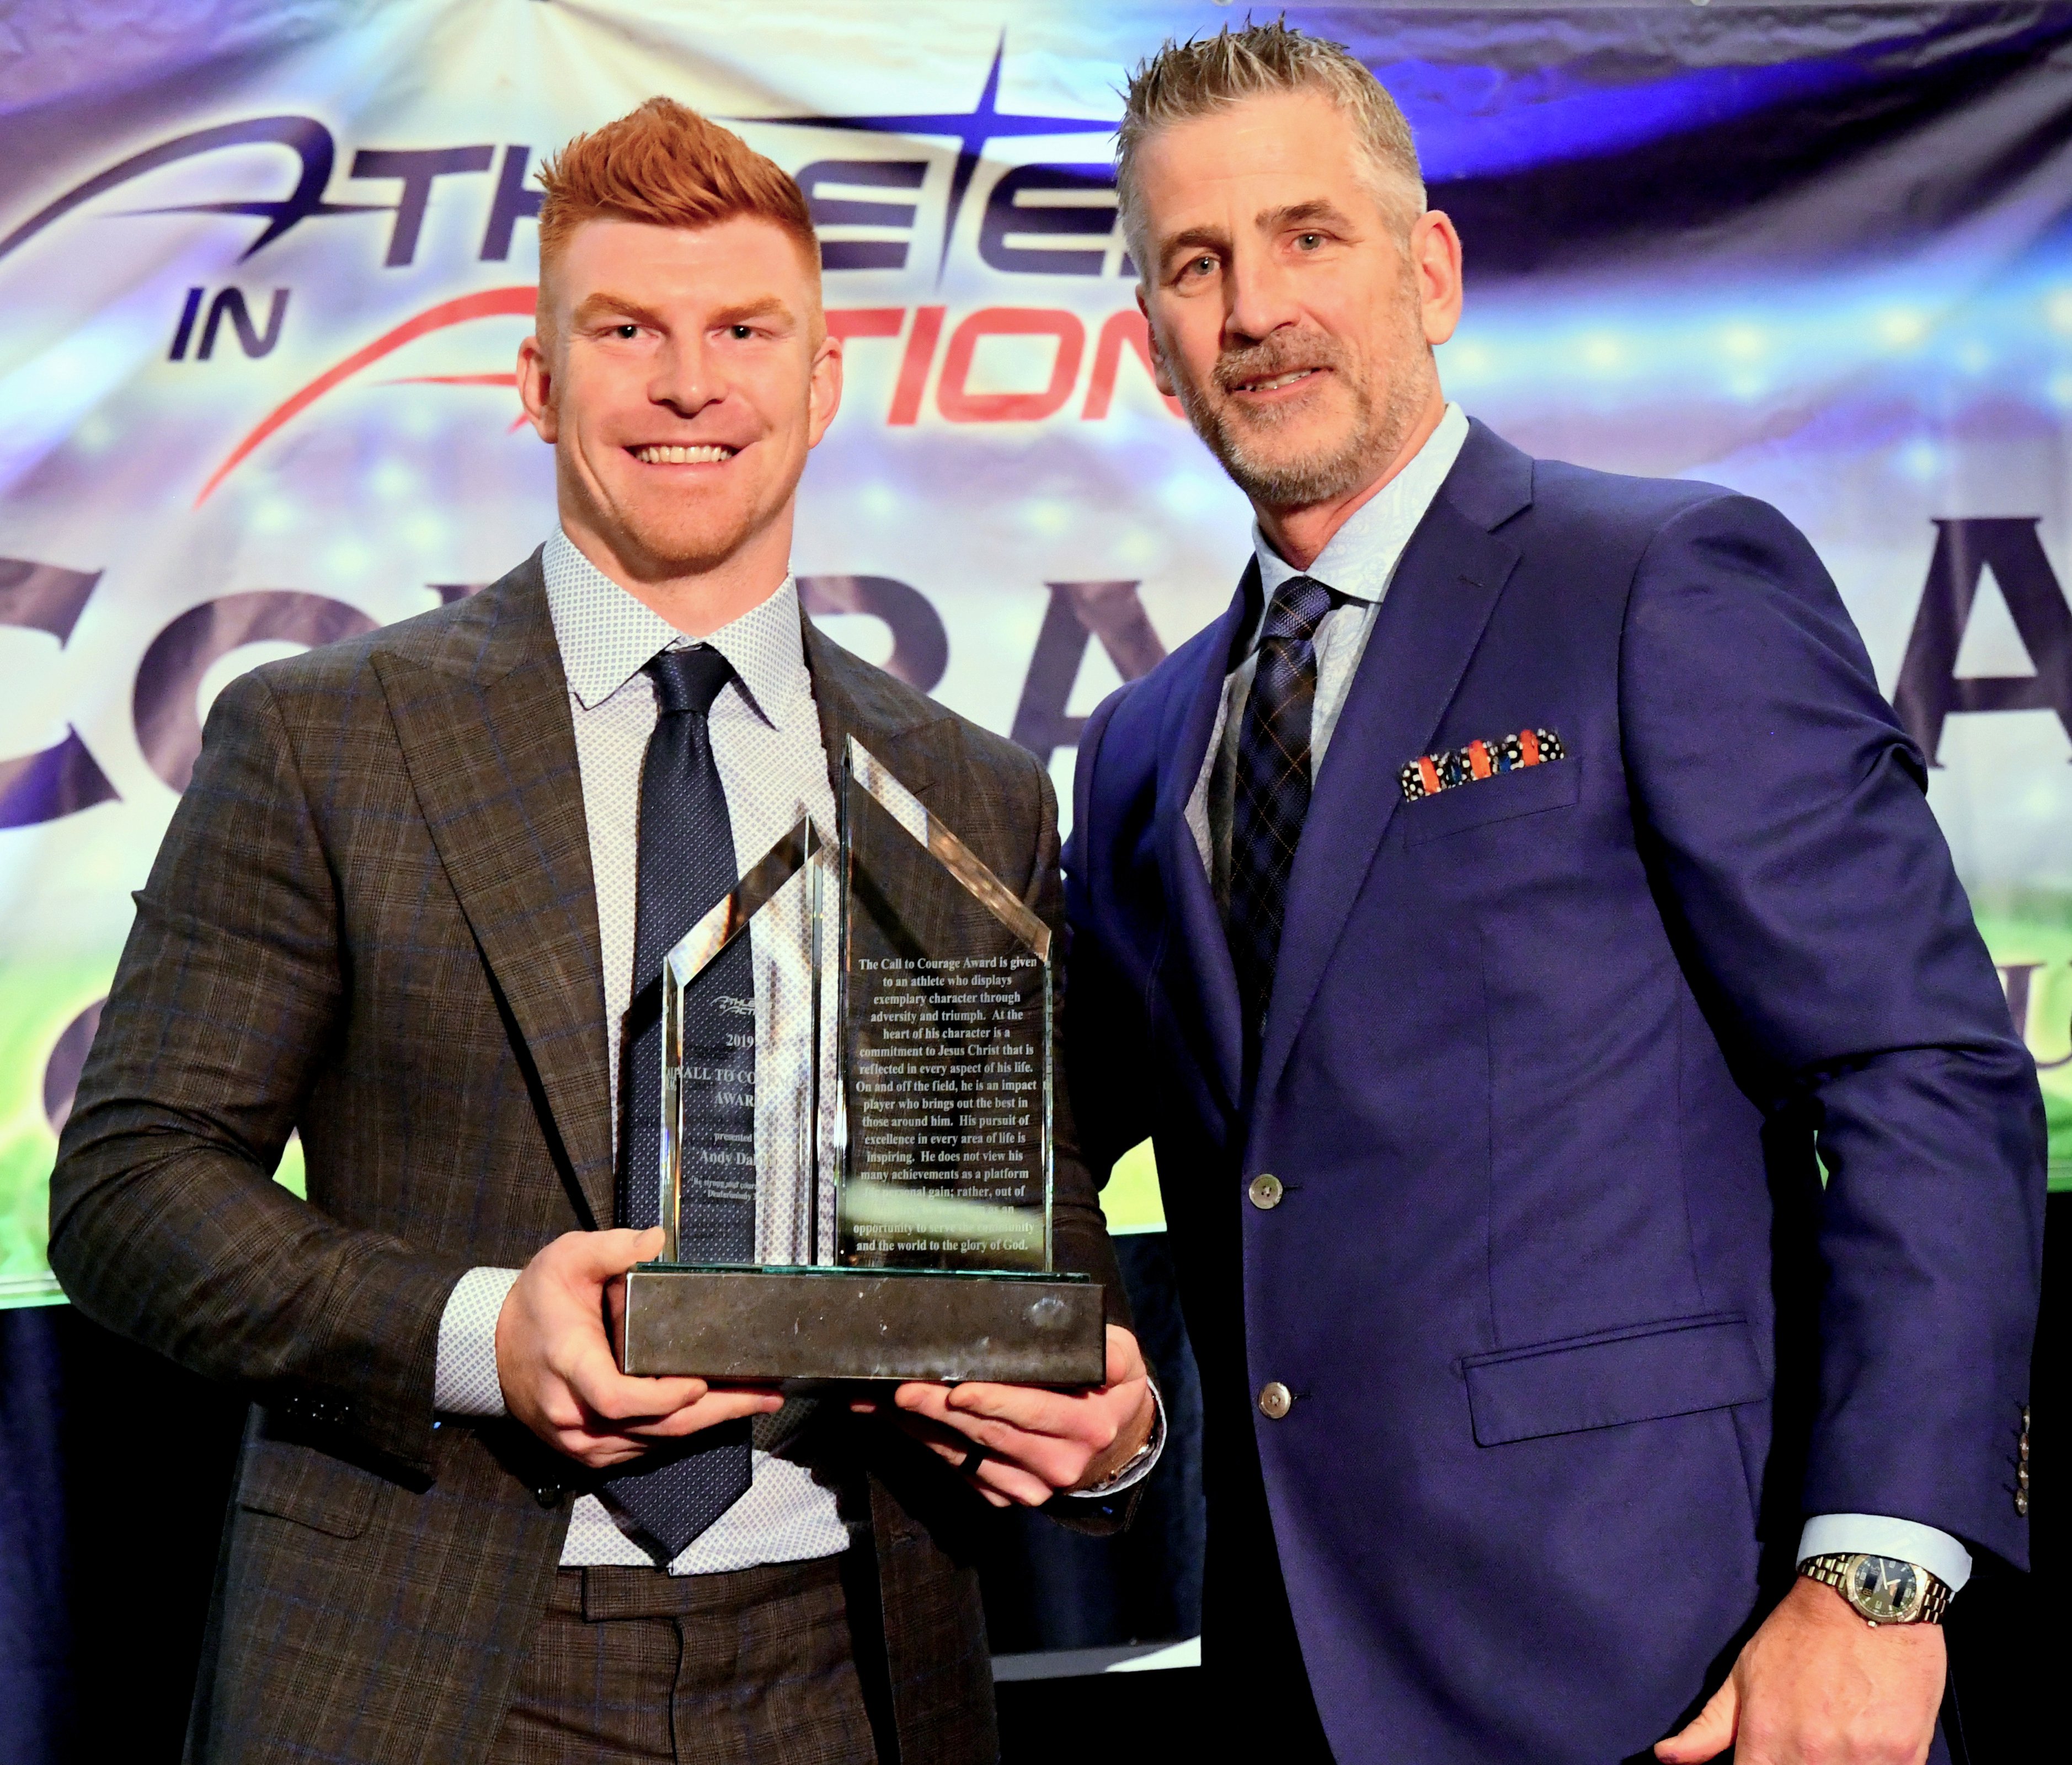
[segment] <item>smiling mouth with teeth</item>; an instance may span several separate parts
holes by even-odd
[[[717,464],[731,458],[737,449],[717,444],[689,445],[647,445],[627,449],[641,463],[652,465]]]
[[[1291,370],[1272,377],[1245,381],[1235,389],[1240,393],[1252,393],[1276,391],[1297,384],[1322,371],[1319,367],[1302,367]]]

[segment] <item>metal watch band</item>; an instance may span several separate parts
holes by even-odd
[[[1910,1565],[1921,1579],[1924,1590],[1920,1609],[1910,1618],[1880,1620],[1866,1618],[1867,1623],[1942,1623],[1953,1595],[1951,1587],[1941,1579],[1918,1564]],[[1867,1553],[1824,1553],[1804,1560],[1799,1566],[1799,1574],[1833,1588],[1848,1600],[1851,1566]]]
[[[1154,1379],[1150,1383],[1154,1402],[1154,1414],[1152,1430],[1144,1443],[1128,1459],[1096,1484],[1075,1492],[1076,1497],[1099,1499],[1120,1492],[1135,1481],[1149,1462],[1160,1454],[1165,1443],[1167,1429],[1164,1400]]]

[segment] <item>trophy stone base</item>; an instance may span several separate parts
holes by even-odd
[[[1085,1275],[817,1267],[748,1268],[639,1264],[626,1278],[623,1365],[630,1376],[691,1376],[717,1380],[979,1381],[1059,1386],[1099,1385],[1105,1373],[1104,1286]]]

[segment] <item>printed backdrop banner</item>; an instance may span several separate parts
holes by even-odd
[[[240,670],[465,596],[525,556],[553,521],[551,454],[516,418],[511,363],[533,306],[536,165],[560,142],[664,91],[725,120],[800,178],[821,231],[830,322],[849,346],[845,408],[808,470],[794,559],[809,610],[845,642],[1046,757],[1063,792],[1084,713],[1210,619],[1227,600],[1248,544],[1248,510],[1152,383],[1108,161],[1124,70],[1166,38],[1223,26],[1231,7],[1095,0],[632,3],[632,0],[108,0],[92,9],[32,0],[9,10],[0,92],[0,1296],[14,1303],[56,1298],[44,1262],[46,1186],[55,1143],[142,880],[193,762],[209,700]],[[1618,470],[1706,478],[1770,499],[1807,531],[1837,579],[1898,711],[1935,764],[1930,790],[2049,1094],[2055,1175],[2072,1179],[2072,622],[2066,597],[2072,404],[2072,12],[2056,5],[1812,6],[1298,6],[1290,20],[1351,44],[1396,94],[1416,130],[1432,191],[1467,241],[1467,317],[1441,359],[1449,392],[1523,447]]]

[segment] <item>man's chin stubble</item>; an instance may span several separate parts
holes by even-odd
[[[1272,507],[1292,507],[1333,500],[1359,488],[1376,469],[1365,433],[1357,433],[1329,454],[1272,462],[1248,458],[1235,437],[1220,428],[1212,448],[1229,476],[1252,501]]]
[[[642,511],[639,497],[617,492],[586,472],[571,472],[564,463],[560,488],[580,507],[586,524],[606,540],[622,566],[641,581],[658,582],[706,574],[723,565],[751,539],[758,524],[754,511],[739,511],[722,524],[709,523],[695,527],[680,518],[651,518]]]
[[[1292,508],[1329,502],[1349,495],[1370,482],[1398,453],[1414,421],[1414,405],[1394,388],[1378,423],[1373,403],[1362,398],[1354,413],[1348,432],[1335,447],[1281,460],[1261,459],[1249,449],[1255,436],[1244,433],[1248,421],[1253,422],[1261,440],[1280,425],[1277,419],[1252,420],[1232,408],[1212,408],[1182,384],[1181,399],[1193,425],[1236,486],[1255,503],[1271,508]]]
[[[753,523],[736,522],[726,531],[680,532],[666,527],[651,527],[635,523],[630,532],[657,577],[668,578],[706,574],[724,565],[747,544],[753,534]]]
[[[635,554],[626,561],[644,577],[658,581],[706,574],[720,568],[750,542],[759,524],[753,510],[726,510],[720,519],[697,523],[684,519],[682,511],[672,510],[658,517],[643,511],[634,499],[618,503],[612,511],[611,523]]]
[[[1241,433],[1246,420],[1231,411],[1190,409],[1195,427],[1233,482],[1255,503],[1273,507],[1289,507],[1330,500],[1358,489],[1374,470],[1371,414],[1363,410],[1357,413],[1350,431],[1334,448],[1278,460],[1260,458],[1252,444],[1256,437]],[[1278,425],[1269,423],[1259,425],[1268,433]]]

